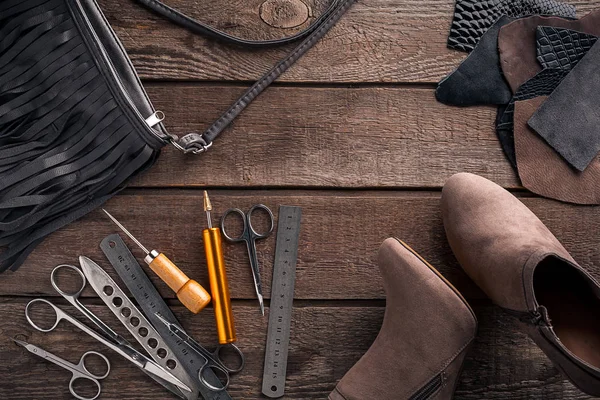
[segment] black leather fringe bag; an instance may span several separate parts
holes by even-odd
[[[0,249],[0,272],[17,269],[35,247],[49,234],[95,209],[124,187],[127,181],[153,164],[163,146],[170,143],[185,153],[199,153],[205,151],[220,132],[261,92],[333,26],[355,0],[335,0],[330,8],[311,27],[290,39],[304,39],[298,47],[257,82],[218,120],[202,134],[190,133],[180,138],[167,132],[151,103],[125,51],[94,0],[0,0]],[[153,0],[145,0],[141,3],[190,29],[236,44],[256,47],[260,42],[245,41],[207,27]],[[277,44],[278,40],[265,42],[265,46]]]
[[[160,148],[166,144],[166,134],[161,125],[151,128],[144,122],[154,111],[124,51],[98,10],[93,8],[85,9],[85,3],[56,0],[1,0],[0,7],[0,244],[5,249],[0,255],[0,271],[17,268],[45,236],[96,208],[117,192],[130,177],[152,165]]]

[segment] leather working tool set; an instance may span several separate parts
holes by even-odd
[[[302,39],[302,43],[255,84],[203,134],[191,133],[179,137],[166,132],[163,113],[154,110],[123,48],[93,0],[5,0],[0,3],[0,243],[6,249],[0,256],[0,270],[17,269],[40,241],[50,233],[100,206],[131,178],[152,165],[162,147],[169,143],[186,154],[207,152],[218,135],[257,96],[332,27],[354,0],[337,0],[306,30],[283,40],[251,41],[236,38],[204,25],[155,0],[137,1],[189,30],[229,43],[250,47],[272,46]],[[483,1],[458,0],[447,45],[471,53],[455,72],[441,82],[436,93],[439,101],[455,105],[500,104],[496,130],[508,158],[517,167],[524,184],[537,193],[571,202],[597,203],[595,177],[600,140],[591,133],[600,115],[592,100],[598,97],[598,11],[576,20],[574,7],[553,0]],[[146,249],[117,219],[105,211],[112,221],[146,253],[145,262],[176,294],[182,305],[197,314],[212,301],[219,345],[211,352],[186,332],[119,235],[109,235],[99,246],[137,303],[96,262],[80,255],[80,267],[59,264],[49,276],[54,289],[95,326],[94,330],[48,300],[40,298],[28,302],[24,313],[31,327],[49,333],[65,320],[120,355],[170,392],[183,399],[228,399],[230,376],[243,371],[246,359],[236,344],[237,337],[221,240],[245,243],[261,314],[265,311],[255,242],[270,236],[276,221],[267,206],[257,205],[245,212],[235,207],[224,212],[218,228],[212,226],[212,204],[205,191],[203,204],[207,220],[203,235],[211,294],[160,252]],[[457,174],[445,184],[442,196],[442,215],[450,247],[467,274],[498,305],[518,319],[520,326],[574,385],[589,394],[600,395],[600,320],[596,313],[600,303],[600,286],[568,253],[536,216],[511,194],[488,180],[471,174]],[[399,239],[387,239],[379,250],[379,264],[387,297],[383,327],[370,349],[343,377],[328,397],[332,400],[377,399],[451,399],[467,353],[477,333],[477,319],[464,297],[430,264]],[[276,398],[284,395],[300,229],[301,209],[282,205],[279,210],[262,391],[265,396]],[[103,354],[88,350],[76,365],[16,337],[15,344],[73,373],[68,388],[73,397],[86,400],[100,397],[102,380],[110,374],[111,364]],[[87,283],[148,354],[141,353],[78,300]],[[58,273],[70,273],[82,282],[74,292],[61,289]],[[254,212],[267,212],[269,229],[259,233],[251,223]],[[231,237],[225,227],[236,214],[242,217],[241,235]],[[232,366],[220,357],[226,348],[238,359]],[[76,381],[90,382],[94,392],[81,392]],[[98,356],[104,369],[98,372],[88,362]],[[44,314],[53,317],[49,326],[39,321]]]
[[[472,51],[457,69],[439,83],[436,93],[437,100],[446,104],[460,106],[483,105],[498,105],[496,131],[505,154],[517,172],[524,187],[539,195],[577,204],[600,204],[600,160],[597,156],[600,149],[600,139],[596,132],[600,122],[600,113],[598,109],[600,77],[597,66],[600,62],[600,44],[596,44],[600,29],[600,10],[593,11],[579,19],[575,19],[575,9],[571,6],[553,1],[533,1],[501,2],[492,7],[495,12],[489,12],[490,2],[458,1],[448,43],[451,48]]]
[[[230,375],[240,372],[246,363],[243,353],[233,342],[237,341],[221,242],[221,229],[210,227],[212,204],[205,191],[204,201],[209,227],[203,231],[219,345],[210,352],[184,330],[119,235],[114,233],[103,240],[100,247],[141,308],[141,312],[123,290],[98,264],[83,256],[79,256],[80,268],[69,265],[59,265],[52,271],[51,282],[56,291],[97,327],[100,332],[91,329],[49,301],[41,298],[30,301],[26,306],[25,315],[31,326],[42,332],[52,332],[62,320],[69,322],[130,361],[166,389],[183,399],[230,399],[226,391],[230,381]],[[280,210],[273,278],[273,293],[279,298],[272,304],[266,350],[264,394],[277,399],[284,394],[289,337],[301,211],[298,207],[281,206]],[[79,364],[74,365],[36,346],[17,339],[12,340],[35,354],[59,365],[73,373],[68,389],[74,397],[85,400],[98,398],[101,392],[100,381],[110,373],[110,362],[100,353],[91,350],[83,355]],[[196,314],[210,302],[211,296],[196,282],[190,279],[162,253],[147,250],[117,219],[104,210],[108,217],[136,243],[147,255],[145,260],[152,270],[175,291],[181,303]],[[246,215],[238,209],[228,209],[220,219],[223,228],[229,213],[240,213],[243,218],[244,230],[238,241],[247,238],[253,275],[257,279],[259,271],[251,259],[256,257],[255,239],[267,237],[273,229],[273,214],[265,205],[255,205]],[[100,298],[145,350],[151,359],[133,348],[128,341],[102,321],[79,301],[79,297],[88,282]],[[69,271],[81,280],[81,284],[75,292],[61,289],[58,276],[59,271]],[[264,210],[269,218],[270,228],[266,234],[258,234],[252,224],[252,215],[255,210]],[[104,374],[96,374],[88,369],[85,361],[94,354],[102,358],[107,366]],[[84,395],[73,385],[78,379],[93,382],[95,390],[93,395]],[[220,359],[224,348],[232,349],[238,360],[233,367]],[[49,326],[39,322],[40,315],[47,314],[54,315]],[[232,239],[222,230],[224,236]]]

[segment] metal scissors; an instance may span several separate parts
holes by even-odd
[[[19,345],[25,348],[30,352],[59,366],[71,372],[73,374],[69,384],[69,392],[76,398],[82,400],[95,400],[100,396],[101,390],[101,386],[99,381],[107,377],[110,371],[110,362],[103,354],[93,351],[89,351],[83,354],[78,364],[73,364],[37,346],[13,338],[12,340]],[[74,388],[74,384],[77,379],[92,381],[97,388],[96,394],[92,397],[87,397],[79,395]],[[101,375],[97,375],[91,372],[86,366],[85,361],[91,355],[99,356],[106,364],[106,372]]]
[[[221,230],[225,239],[231,242],[245,242],[246,244],[256,292],[259,302],[262,315],[264,316],[264,305],[261,282],[256,249],[256,240],[265,238],[269,236],[273,230],[274,226],[274,218],[273,214],[269,208],[262,204],[258,204],[251,207],[246,214],[238,208],[231,208],[225,211],[220,222]],[[270,227],[266,233],[258,233],[253,227],[251,220],[252,213],[259,208],[267,212],[269,216]],[[233,237],[227,234],[225,227],[226,217],[232,213],[236,213],[242,217],[243,225],[243,231],[239,236]]]
[[[179,326],[168,321],[159,313],[155,313],[156,317],[167,326],[170,332],[171,332],[199,355],[206,360],[199,370],[198,377],[202,383],[210,389],[216,391],[224,390],[228,387],[231,375],[238,373],[244,368],[245,362],[245,358],[242,352],[236,345],[232,343],[225,345],[220,345],[212,352],[208,350],[190,336]],[[239,358],[239,365],[235,367],[231,367],[225,364],[221,359],[220,350],[226,347],[232,347]],[[217,376],[223,376],[222,387],[217,387],[211,384],[205,379],[204,374],[206,370],[213,370]]]
[[[78,299],[87,282],[83,272],[75,266],[63,264],[54,268],[51,275],[51,282],[53,286],[64,298],[97,326],[103,333],[98,333],[47,300],[39,298],[30,301],[26,306],[25,315],[31,326],[42,332],[49,332],[55,329],[61,320],[66,320],[122,356],[127,359],[160,384],[169,390],[177,394],[180,392],[177,388],[190,392],[190,388],[171,373],[162,368],[159,364],[150,359],[131,346],[127,340],[115,332],[84,306]],[[63,268],[76,271],[82,279],[81,287],[72,294],[59,288],[56,277],[57,271]],[[44,303],[51,308],[55,315],[54,324],[50,327],[43,327],[34,322],[31,316],[30,307],[37,303]]]

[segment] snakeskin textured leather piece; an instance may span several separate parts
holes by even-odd
[[[536,31],[537,53],[537,59],[543,68],[565,68],[570,69],[579,62],[598,39],[596,36],[573,30],[564,28],[545,26],[539,26]]]
[[[549,96],[571,69],[544,69],[520,87],[506,107],[499,107],[496,122],[496,132],[503,149],[508,159],[513,166],[517,169],[514,141],[514,127],[513,123],[514,117],[514,106],[516,101],[520,101],[542,96]]]
[[[520,17],[530,15],[551,15],[569,18],[575,18],[576,12],[573,6],[553,0],[457,0],[447,44],[449,48],[468,52],[472,51],[481,37],[501,16],[506,15],[510,17]]]

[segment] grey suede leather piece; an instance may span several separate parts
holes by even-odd
[[[528,124],[541,136],[571,165],[580,171],[584,171],[600,150],[600,43],[596,43],[563,80],[550,96],[530,118]]]
[[[387,297],[385,316],[379,335],[364,356],[346,373],[330,396],[331,400],[377,400],[407,399],[438,374],[444,373],[444,383],[435,398],[446,399],[455,386],[465,352],[475,335],[477,322],[470,308],[447,284],[420,259],[395,239],[386,239],[379,250],[379,264]]]
[[[442,214],[448,241],[457,259],[465,271],[478,286],[498,305],[507,309],[525,312],[531,311],[524,292],[523,274],[525,265],[532,255],[541,251],[559,255],[574,262],[566,250],[542,222],[521,202],[506,190],[486,179],[473,174],[461,173],[451,177],[444,186],[442,193]]]
[[[436,92],[436,99],[440,102],[448,105],[465,106],[495,104],[507,104],[512,97],[512,93],[502,74],[497,46],[498,46],[498,35],[501,27],[511,22],[513,18],[503,16],[491,26],[481,39],[475,48],[456,70],[439,82]]]

